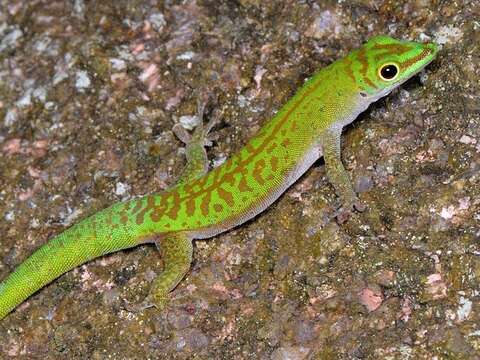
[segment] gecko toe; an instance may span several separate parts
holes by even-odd
[[[341,224],[345,223],[351,216],[354,212],[355,210],[359,212],[364,212],[366,209],[366,205],[361,202],[357,197],[353,201],[345,203],[337,208],[337,211],[334,212],[333,218],[335,218],[338,223]]]
[[[131,313],[140,313],[144,311],[146,309],[158,306],[147,298],[145,300],[139,303],[129,303],[127,300],[123,299],[123,308],[127,311]]]
[[[352,210],[342,208],[337,212],[335,217],[338,223],[338,224],[342,224],[346,222],[350,217],[352,214]]]
[[[358,199],[354,202],[353,207],[354,209],[359,212],[364,212],[367,208],[365,204],[359,200]]]

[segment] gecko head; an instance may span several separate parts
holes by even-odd
[[[420,43],[408,41],[397,40],[387,36],[377,36],[372,38],[358,50],[352,53],[351,63],[353,75],[360,90],[360,95],[374,101],[385,95],[420,71],[434,59],[438,51],[437,45],[432,43]]]

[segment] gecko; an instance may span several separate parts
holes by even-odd
[[[209,238],[240,225],[263,211],[276,200],[318,159],[323,156],[327,176],[339,199],[339,214],[346,214],[362,208],[341,158],[341,134],[343,129],[371,104],[387,94],[420,71],[436,57],[439,48],[436,44],[407,41],[380,35],[372,38],[345,57],[316,72],[258,132],[242,149],[219,166],[208,172],[208,160],[205,148],[210,141],[209,136],[216,115],[205,126],[202,119],[192,134],[177,124],[172,130],[185,144],[187,163],[177,183],[165,191],[117,203],[92,215],[55,236],[34,252],[0,283],[0,320],[33,294],[66,272],[97,257],[150,242],[156,243],[164,259],[164,269],[152,282],[149,293],[142,303],[144,307],[155,306],[160,309],[164,308],[170,293],[190,270],[193,254],[193,240]]]

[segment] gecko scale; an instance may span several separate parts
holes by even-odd
[[[351,122],[373,102],[384,96],[417,73],[434,59],[438,50],[436,45],[396,40],[386,36],[377,36],[343,58],[322,69],[309,79],[244,148],[220,166],[207,173],[207,157],[204,147],[208,141],[208,133],[212,124],[198,126],[192,136],[175,125],[174,130],[179,138],[186,143],[187,166],[178,183],[166,191],[115,204],[85,219],[49,240],[22,263],[0,284],[0,320],[31,295],[64,273],[86,262],[103,255],[149,242],[156,242],[164,257],[165,269],[153,282],[145,304],[164,305],[170,291],[174,289],[190,268],[193,250],[192,241],[211,237],[244,223],[264,210],[290,186],[320,157],[324,156],[327,174],[342,202],[342,210],[348,212],[360,206],[340,156],[340,137],[343,127]]]

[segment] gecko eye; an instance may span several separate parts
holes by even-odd
[[[389,64],[384,64],[379,70],[379,76],[385,81],[390,81],[394,80],[397,76],[399,71],[399,66],[393,63],[387,63]]]

